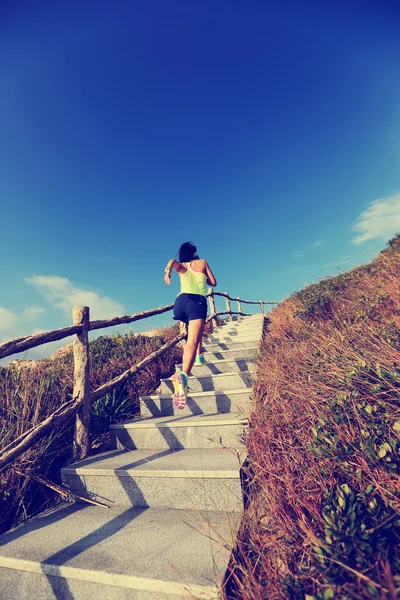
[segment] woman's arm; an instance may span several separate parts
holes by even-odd
[[[207,262],[205,261],[204,260],[205,264],[206,273],[207,283],[208,285],[214,287],[217,285],[217,282],[214,275]]]
[[[171,285],[171,280],[170,278],[172,269],[175,269],[178,273],[185,272],[186,270],[180,263],[173,259],[171,259],[168,263],[165,269],[165,273],[164,280],[167,285]]]

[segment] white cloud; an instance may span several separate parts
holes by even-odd
[[[310,249],[316,248],[321,246],[324,245],[325,242],[320,240],[317,240],[315,243],[310,246]]]
[[[39,316],[45,313],[46,312],[44,308],[39,307],[35,306],[27,306],[29,307],[25,308],[22,314],[22,317],[30,321],[34,320]]]
[[[359,244],[372,239],[382,239],[387,240],[400,231],[400,193],[385,198],[381,198],[374,201],[367,208],[358,218],[352,228],[358,235],[352,240],[354,244]]]
[[[83,289],[76,287],[66,278],[55,276],[46,276],[35,275],[25,279],[26,283],[35,287],[44,297],[48,301],[61,310],[70,317],[74,306],[90,306],[90,319],[100,319],[123,315],[125,310],[123,305],[106,296],[102,296],[92,291]]]
[[[11,330],[17,322],[18,318],[16,314],[9,310],[4,308],[0,307],[0,332],[3,332]]]

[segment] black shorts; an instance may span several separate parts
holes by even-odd
[[[174,320],[178,320],[187,323],[192,320],[203,319],[205,321],[207,313],[207,301],[205,296],[195,294],[183,293],[178,295],[175,302],[173,312],[174,310]]]

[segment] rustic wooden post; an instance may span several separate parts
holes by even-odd
[[[231,313],[230,312],[231,310],[231,306],[230,301],[228,297],[228,292],[225,292],[226,296],[226,302],[227,312]],[[228,320],[233,320],[233,318],[232,314],[228,314]]]
[[[241,306],[240,297],[237,297],[238,312],[241,313],[242,313],[242,309]]]
[[[76,416],[74,437],[73,444],[73,453],[75,459],[83,459],[88,453],[90,449],[89,429],[90,423],[90,391],[89,368],[89,341],[88,337],[89,315],[89,307],[80,306],[73,308],[73,321],[74,325],[83,325],[82,330],[75,335],[73,346],[74,364],[74,382],[73,397],[83,399],[83,403]]]
[[[211,321],[213,325],[213,328],[217,326],[217,318],[212,316],[216,314],[216,311],[215,302],[213,289],[212,288],[208,288],[209,297],[210,313],[211,317],[212,317]]]
[[[264,308],[262,300],[260,300],[260,305],[261,313],[264,314]]]
[[[184,349],[185,345],[186,345],[188,332],[188,327],[186,323],[180,322],[180,334],[184,334],[186,337],[186,339],[183,339],[180,343],[179,341],[179,346]]]

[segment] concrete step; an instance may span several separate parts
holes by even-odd
[[[234,336],[255,334],[253,335],[256,336],[261,337],[263,332],[263,328],[261,327],[254,328],[248,329],[242,330],[244,329],[237,329],[229,327],[222,327],[215,330],[208,335],[208,337],[219,337],[223,335]]]
[[[261,327],[265,324],[265,319],[259,319],[257,320],[252,320],[241,322],[229,321],[217,326],[216,328],[230,328],[241,329]]]
[[[111,425],[110,428],[112,448],[123,448],[131,450],[138,449],[153,449],[158,450],[173,449],[178,450],[186,448],[218,448],[222,447],[243,448],[243,438],[247,424],[247,419],[241,414],[232,412],[227,414],[183,416],[181,417],[175,416],[152,418],[141,418]]]
[[[217,342],[209,342],[207,341],[203,342],[204,353],[209,352],[213,353],[218,352],[230,350],[250,349],[254,349],[255,346],[259,346],[261,340],[251,340],[247,341],[241,341],[229,342],[223,341]]]
[[[240,347],[236,349],[228,350],[223,350],[209,351],[210,346],[211,345],[207,346],[207,350],[203,353],[205,358],[208,363],[215,362],[222,360],[230,360],[234,359],[239,358],[243,359],[248,358],[256,359],[259,353],[259,345],[254,345],[250,347]]]
[[[55,509],[48,511],[0,537],[0,600],[88,600],[108,598],[115,600],[167,600],[187,598],[217,599],[234,543],[241,516],[240,512],[185,510],[117,507],[106,509],[80,504],[64,504]]]
[[[191,392],[188,397],[186,407],[182,410],[176,409],[171,394],[163,395],[144,396],[140,398],[140,408],[142,417],[148,417],[171,416],[175,415],[180,416],[186,416],[200,414],[210,414],[234,412],[242,412],[247,416],[250,411],[250,396],[251,388],[243,389],[236,390],[201,392]]]
[[[225,323],[221,326],[225,325],[246,326],[253,325],[261,323],[264,323],[265,319],[265,315],[259,314],[258,315],[254,315],[251,317],[240,318],[237,320],[230,321],[226,319]]]
[[[213,329],[213,333],[220,331],[246,332],[255,331],[262,331],[264,328],[264,321],[261,321],[257,323],[241,324],[235,324],[235,323],[223,325],[219,325]]]
[[[253,341],[254,345],[261,341],[262,335],[260,334],[248,333],[250,334],[244,333],[246,334],[242,334],[234,335],[233,334],[227,335],[222,334],[216,335],[210,335],[203,343],[204,347],[209,344],[220,343],[227,343],[225,344],[236,343],[245,341]]]
[[[255,361],[250,358],[237,358],[239,359],[223,360],[207,362],[203,365],[199,366],[193,366],[192,371],[192,375],[196,377],[211,375],[218,375],[223,373],[244,372],[248,372],[253,373],[255,369]],[[178,369],[182,370],[182,365],[178,365]]]
[[[224,391],[232,389],[247,388],[252,386],[253,382],[251,374],[247,371],[243,372],[229,372],[215,375],[195,376],[190,376],[188,380],[188,387],[190,392],[213,391]],[[171,379],[162,379],[159,391],[160,394],[173,394],[174,388]]]
[[[247,316],[236,316],[235,319],[236,321],[241,322],[249,322],[254,320],[263,319],[265,318],[265,314],[264,314],[260,312]]]
[[[182,509],[243,511],[243,499],[241,487],[240,471],[245,452],[241,458],[231,450],[222,448],[201,449],[167,450],[160,453],[153,450],[112,451],[90,458],[62,469],[63,481],[72,491],[81,496],[107,503],[108,505]]]
[[[240,338],[244,338],[248,339],[252,338],[258,341],[263,337],[263,330],[252,330],[241,332],[243,331],[233,331],[229,329],[224,330],[214,331],[205,338],[203,343],[211,340],[215,338],[221,339],[230,338],[237,340]]]
[[[222,329],[243,330],[263,328],[265,322],[264,318],[256,321],[242,322],[233,322],[235,321],[225,323],[222,325],[218,325],[214,330]]]

